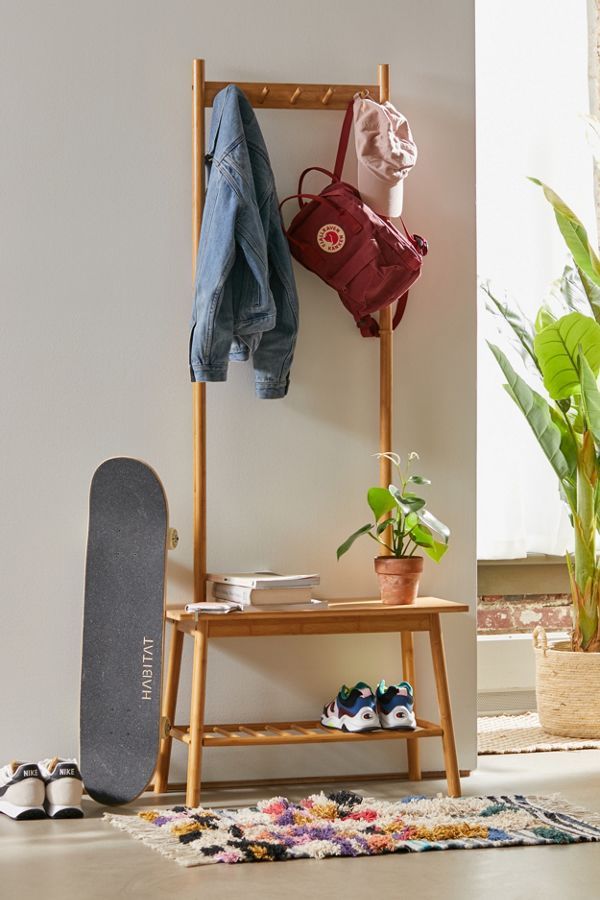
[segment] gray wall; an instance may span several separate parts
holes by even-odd
[[[422,471],[433,479],[431,508],[454,529],[451,552],[439,567],[427,563],[424,591],[475,605],[475,223],[473,2],[397,2],[360,3],[200,2],[36,2],[2,3],[0,105],[3,111],[0,270],[2,313],[0,372],[2,395],[0,682],[3,686],[0,760],[76,753],[83,574],[89,481],[94,468],[105,457],[127,453],[154,464],[164,481],[182,544],[170,557],[170,603],[187,600],[191,582],[191,403],[186,354],[191,301],[190,218],[190,78],[192,57],[206,57],[208,79],[375,82],[377,62],[390,62],[392,99],[409,117],[421,154],[406,192],[406,222],[430,241],[431,253],[395,341],[395,448],[420,451]],[[214,569],[320,570],[323,596],[359,596],[375,592],[371,547],[365,542],[337,564],[334,550],[342,538],[365,520],[364,490],[377,479],[378,346],[361,338],[334,294],[306,271],[297,270],[302,322],[290,393],[286,401],[262,402],[253,397],[250,366],[234,365],[228,383],[208,388],[209,566]],[[315,715],[343,681],[400,678],[399,641],[394,635],[217,641],[210,649],[207,716],[214,721]],[[395,746],[211,751],[204,773],[209,778],[395,770],[405,749]],[[302,167],[333,162],[341,114],[266,111],[259,113],[281,196],[292,192]],[[475,767],[475,640],[473,615],[456,617],[445,626],[461,768]],[[418,639],[421,711],[434,716],[432,680],[426,645]],[[441,768],[441,750],[433,740],[423,750],[424,768]]]

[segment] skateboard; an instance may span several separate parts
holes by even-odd
[[[80,767],[84,784],[89,795],[100,804],[117,805],[130,802],[142,793],[151,780],[158,754],[161,700],[164,623],[165,574],[168,533],[168,508],[164,489],[155,472],[139,459],[120,457],[104,461],[96,471],[91,484],[85,582],[80,715]]]

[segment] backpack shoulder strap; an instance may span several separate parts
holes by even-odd
[[[348,146],[349,138],[352,125],[354,100],[351,100],[348,105],[343,122],[334,169],[334,180],[340,181]]]
[[[360,332],[363,337],[380,337],[380,332],[379,323],[372,315],[366,315],[356,321],[357,326]],[[408,291],[398,299],[392,323],[392,329],[395,330],[400,323],[404,315],[406,309],[408,298]]]

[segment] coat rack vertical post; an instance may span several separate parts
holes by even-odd
[[[388,306],[379,313],[380,338],[380,452],[384,454],[393,450],[393,345],[392,306]],[[401,644],[403,668],[403,677],[415,688],[414,641],[412,632],[404,631],[401,635]],[[417,741],[407,742],[408,771],[410,780],[421,780],[421,771],[419,756],[419,745]],[[378,65],[379,102],[388,101],[390,96],[389,65]],[[386,489],[392,480],[392,464],[388,458],[380,457],[380,485]],[[391,541],[391,527],[383,533],[389,545]],[[383,547],[384,554],[390,553]]]
[[[194,553],[193,573],[194,602],[204,601],[206,570],[206,384],[195,382],[193,386],[193,509]],[[192,262],[194,279],[196,272],[196,263],[204,204],[205,162],[205,130],[204,126],[205,84],[204,59],[195,59],[193,65],[193,144],[192,148],[193,168]]]
[[[254,106],[279,109],[343,110],[357,92],[366,90],[383,102],[389,99],[389,65],[378,65],[378,85],[332,85],[277,83],[238,83]],[[206,388],[204,383],[193,383],[193,519],[194,541],[193,582],[195,603],[205,600],[207,527],[206,522]],[[205,109],[210,107],[216,94],[230,82],[205,81],[204,59],[196,59],[193,63],[193,201],[192,244],[194,280],[204,204]],[[205,622],[190,632],[195,637],[191,721],[185,741],[189,744],[187,783],[188,799],[197,803],[200,786],[204,712],[204,700],[208,626]],[[380,313],[380,355],[379,446],[382,453],[392,452],[393,352],[392,310],[388,307]],[[172,738],[181,730],[172,726],[176,708],[177,692],[176,687],[167,691],[163,708],[165,726],[154,788],[157,793],[166,790]],[[169,685],[178,684],[183,635],[174,621],[168,679]],[[403,677],[414,685],[414,656],[412,632],[402,631],[402,645]],[[409,778],[417,780],[421,777],[417,740],[407,741]],[[386,488],[391,480],[391,462],[383,457],[380,462],[380,484]]]

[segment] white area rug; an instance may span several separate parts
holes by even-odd
[[[501,754],[567,750],[600,749],[600,740],[588,740],[576,739],[549,734],[541,728],[537,713],[530,712],[518,715],[478,716],[478,754]]]

